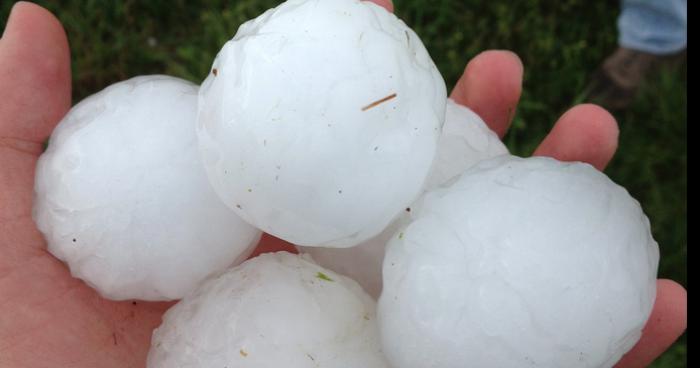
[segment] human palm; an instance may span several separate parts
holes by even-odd
[[[42,143],[70,107],[70,64],[67,40],[60,23],[47,11],[35,5],[20,3],[14,8],[0,43],[0,179],[0,368],[80,367],[144,367],[152,330],[160,324],[161,316],[172,303],[116,302],[103,299],[92,289],[71,276],[68,269],[46,251],[45,243],[31,217],[35,163],[42,150]],[[523,69],[518,57],[508,52],[493,51],[481,54],[471,61],[452,94],[455,100],[473,109],[501,136],[506,132],[519,98]],[[535,153],[565,160],[585,161],[602,170],[615,152],[617,144],[617,125],[606,111],[591,105],[582,105],[573,108],[563,115]],[[641,341],[620,363],[619,367],[637,367],[646,365],[670,345],[686,327],[686,291],[673,281],[659,280],[656,304]],[[290,248],[289,244],[265,235],[257,252]],[[375,0],[379,4],[391,9],[389,0]]]

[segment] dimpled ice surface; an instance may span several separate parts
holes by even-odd
[[[313,262],[310,257],[280,252],[261,255],[227,271],[210,278],[166,313],[162,324],[154,333],[148,360],[148,368],[221,368],[225,367],[248,368],[388,368],[381,352],[375,314],[376,304],[354,281],[324,269]]]
[[[243,260],[261,233],[244,222],[221,202],[209,185],[199,157],[195,131],[197,86],[179,79],[163,76],[145,76],[118,83],[82,101],[71,110],[53,132],[48,149],[39,160],[36,172],[34,219],[47,240],[49,252],[68,264],[73,275],[84,280],[107,298],[118,299],[166,300],[180,298],[208,275]]]
[[[580,163],[566,164],[547,158],[522,159],[505,156],[482,162],[468,171],[449,187],[428,193],[409,226],[400,230],[389,243],[384,263],[384,287],[379,303],[379,319],[384,351],[393,366],[404,368],[455,368],[467,365],[477,367],[610,367],[636,343],[653,306],[659,250],[650,233],[649,224],[638,203],[626,191],[589,165]]]
[[[452,180],[477,163],[483,160],[508,153],[507,149],[495,133],[489,129],[482,119],[471,110],[448,98],[444,126],[438,144],[437,154],[427,181],[427,190],[431,190]],[[407,224],[410,219],[410,213],[415,204],[406,208],[402,215],[378,235],[351,248],[300,247],[302,252],[309,253],[321,265],[356,280],[371,296],[378,297],[381,291],[382,279],[382,266],[386,244],[399,228]]]
[[[446,92],[444,81],[417,35],[395,16],[375,4],[354,0],[290,0],[240,27],[235,37],[222,48],[213,64],[211,73],[201,87],[198,120],[198,136],[206,169],[213,186],[225,203],[250,223],[271,234],[298,245],[341,247],[352,246],[378,234],[421,193],[433,160],[445,112]]]
[[[431,190],[447,183],[463,173],[468,169],[483,160],[506,154],[508,150],[497,135],[493,132],[477,114],[470,109],[457,103],[451,99],[447,100],[445,121],[434,163],[427,181],[426,190]]]

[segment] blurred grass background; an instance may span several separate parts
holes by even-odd
[[[616,18],[619,12],[619,1],[553,0],[395,0],[396,13],[420,35],[451,88],[460,76],[467,61],[485,49],[507,49],[515,51],[523,60],[526,70],[522,100],[506,142],[513,153],[528,156],[562,113],[574,104],[584,101],[583,91],[591,75],[601,62],[616,46]],[[214,57],[224,42],[231,38],[240,24],[281,2],[277,0],[160,0],[138,1],[63,0],[37,2],[53,11],[65,25],[71,45],[74,102],[110,84],[136,75],[162,73],[174,75],[199,83],[207,74]],[[676,280],[687,286],[687,62],[679,69],[665,72],[649,80],[630,109],[615,114],[621,127],[620,150],[606,172],[614,180],[627,188],[642,204],[651,221],[654,235],[661,248],[660,276]],[[653,367],[686,367],[687,346],[685,336],[654,363]],[[0,25],[3,29],[13,1],[3,0],[0,6]]]

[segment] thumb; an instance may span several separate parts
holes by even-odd
[[[26,141],[39,143],[46,139],[55,125],[70,108],[71,100],[70,69],[70,57],[67,39],[61,24],[49,11],[34,4],[19,1],[13,7],[0,43],[0,135],[5,141],[5,145]]]

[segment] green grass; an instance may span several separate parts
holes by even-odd
[[[505,140],[511,150],[520,156],[531,153],[560,114],[574,104],[582,101],[582,93],[589,77],[599,64],[616,46],[617,1],[555,0],[506,1],[502,0],[396,0],[397,14],[420,34],[450,87],[455,84],[468,60],[485,49],[510,49],[520,54],[526,69],[523,97],[512,128]],[[57,14],[66,27],[71,44],[75,102],[111,83],[140,74],[166,73],[199,82],[207,75],[214,56],[223,43],[233,35],[240,24],[279,2],[274,0],[200,1],[175,0],[129,1],[65,0],[40,2]],[[606,173],[640,200],[651,221],[654,235],[661,248],[662,257],[659,275],[687,283],[687,68],[683,67],[650,80],[633,106],[627,111],[615,114],[621,126],[620,149]],[[684,367],[687,349],[684,338],[655,363],[654,367]],[[11,2],[0,4],[0,27],[4,24]]]

